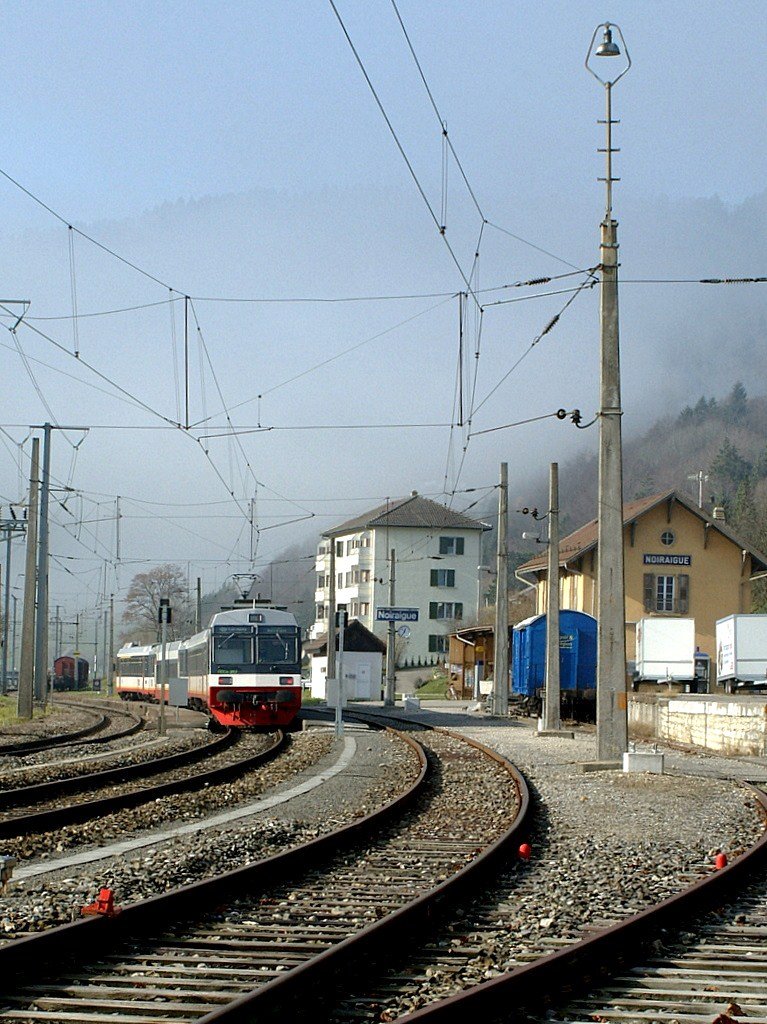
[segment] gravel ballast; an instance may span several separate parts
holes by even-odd
[[[731,857],[758,839],[764,827],[751,796],[737,784],[737,779],[767,780],[766,766],[739,759],[721,758],[693,752],[665,750],[667,775],[628,774],[618,771],[583,772],[581,764],[595,760],[594,729],[577,730],[575,738],[539,737],[532,723],[485,718],[441,710],[419,712],[414,718],[453,728],[502,752],[526,774],[536,806],[536,826],[531,837],[532,857],[528,864],[515,860],[487,895],[459,910],[451,925],[441,930],[438,943],[421,950],[407,963],[392,968],[413,978],[405,995],[383,998],[374,1015],[356,1019],[392,1021],[410,1011],[488,979],[583,937],[584,929],[601,927],[637,912],[681,890],[712,867],[715,854],[721,849]],[[344,1003],[344,1012],[355,1002]]]
[[[79,918],[81,906],[92,901],[102,886],[114,889],[117,904],[126,904],[255,861],[285,848],[306,842],[380,807],[406,788],[416,777],[419,765],[411,750],[400,740],[387,734],[359,731],[354,766],[309,793],[249,819],[244,823],[177,838],[149,848],[140,856],[108,858],[74,871],[52,868],[51,873],[34,879],[14,881],[0,901],[0,927],[5,941]],[[288,789],[302,774],[312,774],[334,763],[338,750],[328,729],[313,729],[295,736],[290,754],[252,774],[262,776],[260,791]]]

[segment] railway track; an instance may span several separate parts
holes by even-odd
[[[682,1024],[737,1024],[739,1017],[752,1024],[767,1020],[767,882],[763,879],[767,857],[767,831],[759,840],[724,869],[713,871],[677,895],[531,963],[410,1014],[395,1019],[402,1024],[457,1024],[471,1020],[540,1024],[593,1024],[597,1022],[664,1022]],[[767,817],[767,798],[762,791],[753,791],[763,817]]]
[[[440,731],[416,742],[410,735],[402,738],[420,753],[421,773],[409,790],[375,813],[306,844],[229,873],[127,907],[117,918],[97,917],[11,943],[0,949],[0,973],[19,987],[0,997],[0,1020],[104,1022],[243,1021],[291,1013],[296,1000],[312,1001],[342,967],[368,968],[393,944],[410,944],[451,902],[486,878],[494,860],[505,855],[526,821],[528,801],[525,785],[506,760],[476,743]],[[76,948],[78,962],[66,961]]]
[[[217,757],[237,745],[237,735],[229,732],[207,746],[146,763],[91,774],[0,793],[0,816],[5,808],[42,800],[53,801],[50,806],[25,813],[0,817],[0,840],[28,836],[32,833],[50,832],[65,826],[96,820],[112,813],[152,802],[174,794],[189,792],[232,780],[269,762],[285,748],[288,738],[279,731],[265,740],[265,747],[240,758],[226,758],[224,763],[206,771],[193,771],[175,778],[174,771],[195,765],[201,757]],[[108,789],[119,783],[127,784],[126,788],[108,795],[74,802],[58,803],[57,798],[76,792],[87,792],[95,788]],[[149,786],[132,785],[133,779],[162,772],[169,776],[166,780]]]
[[[225,750],[236,742],[236,733],[228,730],[205,745],[172,754],[163,754],[150,760],[118,766],[6,789],[0,789],[0,817],[7,808],[29,805],[83,791],[91,791],[119,784],[137,778],[147,777],[199,762]]]
[[[100,744],[131,736],[144,728],[145,722],[140,716],[119,706],[107,709],[107,713],[99,706],[71,701],[62,702],[69,707],[75,707],[87,716],[92,718],[91,724],[66,733],[13,743],[0,745],[0,755],[24,755],[46,750],[82,744]],[[109,729],[114,722],[126,720],[128,724],[114,732]]]

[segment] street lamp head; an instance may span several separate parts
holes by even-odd
[[[595,51],[595,56],[604,57],[612,57],[619,56],[621,52],[617,44],[613,41],[610,23],[605,23],[604,28],[603,39]]]
[[[604,86],[613,86],[627,72],[631,65],[631,59],[623,36],[619,26],[613,23],[606,23],[599,24],[595,29],[590,42],[585,62],[586,69]],[[612,79],[605,79],[590,65],[593,57],[618,57],[623,56],[625,61],[625,65],[618,75]],[[602,33],[602,41],[595,47],[595,43],[600,29]],[[614,31],[620,40],[621,46],[613,39]]]

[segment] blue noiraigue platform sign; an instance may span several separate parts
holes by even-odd
[[[417,622],[419,618],[419,610],[416,608],[410,608],[388,607],[385,606],[376,608],[376,621],[385,621],[389,622],[394,621]]]

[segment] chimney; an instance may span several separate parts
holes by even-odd
[[[415,497],[418,496],[418,491],[416,490],[412,490],[411,493],[411,497]]]
[[[712,511],[712,519],[716,521],[722,522],[726,522],[726,516],[724,507],[719,506],[715,506]]]

